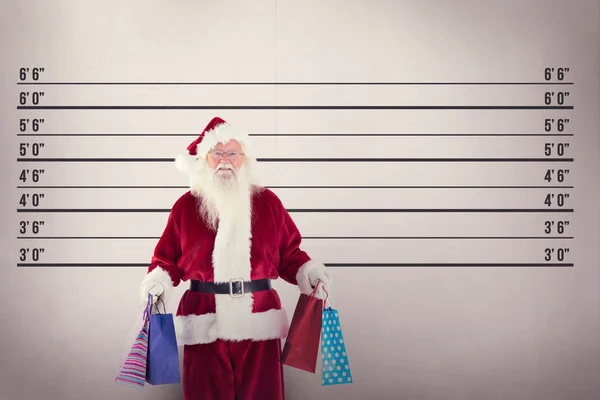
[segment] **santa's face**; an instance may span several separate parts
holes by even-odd
[[[244,161],[243,149],[241,145],[238,141],[232,139],[225,143],[219,143],[208,153],[207,162],[209,167],[218,178],[223,181],[227,181],[235,177],[236,173],[238,172]]]

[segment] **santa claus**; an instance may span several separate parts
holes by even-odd
[[[188,146],[188,154],[176,156],[177,168],[188,174],[190,189],[174,203],[140,288],[141,301],[145,304],[150,293],[157,300],[167,301],[173,289],[183,281],[190,284],[180,300],[175,319],[176,332],[179,344],[184,345],[182,381],[184,398],[188,400],[284,399],[283,370],[280,360],[282,339],[287,336],[289,321],[277,292],[271,287],[271,280],[279,278],[299,287],[300,292],[310,294],[318,281],[328,284],[332,276],[323,264],[313,261],[301,247],[302,236],[279,198],[270,190],[259,185],[256,178],[256,162],[248,147],[248,137],[217,116],[211,120],[199,137]]]

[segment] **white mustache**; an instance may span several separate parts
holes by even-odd
[[[230,164],[225,164],[217,167],[216,171],[230,171],[235,172],[235,171],[234,167]]]

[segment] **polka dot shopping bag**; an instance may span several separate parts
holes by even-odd
[[[325,304],[322,317],[321,350],[322,356],[322,386],[348,384],[353,382],[346,345],[343,335],[339,315],[339,311],[335,309],[330,301],[328,306],[329,295],[323,287],[326,293]]]

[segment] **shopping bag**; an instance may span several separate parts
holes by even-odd
[[[149,314],[149,335],[147,357],[146,382],[153,385],[171,384],[180,383],[180,378],[179,357],[173,315],[166,313],[166,308],[164,313]]]
[[[120,359],[120,363],[117,375],[115,379],[116,383],[143,389],[145,382],[146,374],[149,333],[151,299],[150,295],[148,302],[142,314],[140,322],[137,327],[136,331],[137,333],[132,342],[126,355]]]
[[[310,372],[315,373],[317,362],[322,322],[323,300],[315,296],[318,285],[310,295],[301,294],[297,303],[282,353],[280,360],[283,364],[296,368]]]
[[[349,361],[339,316],[339,311],[332,306],[327,306],[327,300],[330,298],[328,292],[325,301],[326,307],[323,312],[321,346],[322,368],[322,386],[348,384],[353,382]]]

